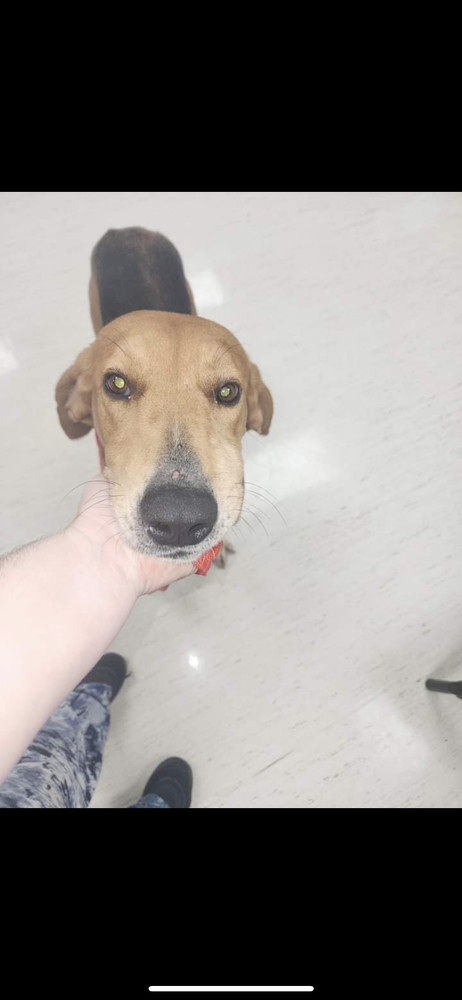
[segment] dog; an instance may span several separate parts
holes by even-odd
[[[90,313],[96,338],[60,377],[55,392],[59,422],[70,439],[80,438],[94,428],[99,439],[104,475],[109,484],[112,507],[125,542],[134,549],[148,555],[184,561],[194,560],[223,540],[226,533],[239,518],[244,496],[241,438],[248,429],[267,435],[273,415],[273,399],[258,370],[233,334],[223,326],[197,316],[192,291],[185,277],[180,254],[166,236],[138,227],[110,230],[98,241],[91,256]]]

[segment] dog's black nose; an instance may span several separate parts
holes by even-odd
[[[213,495],[209,491],[183,486],[163,486],[159,487],[150,487],[145,493],[140,504],[141,519],[149,535],[157,544],[167,546],[185,546],[198,544],[210,533],[217,519],[218,509]]]

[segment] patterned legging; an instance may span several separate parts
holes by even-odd
[[[101,770],[103,750],[109,727],[110,686],[99,683],[84,683],[70,693],[39,732],[18,763],[0,788],[0,808],[83,808],[88,806],[92,796]],[[149,793],[129,808],[169,808],[167,804],[157,795]]]

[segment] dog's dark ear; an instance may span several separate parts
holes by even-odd
[[[273,412],[273,400],[270,392],[262,380],[258,367],[254,364],[250,362],[250,376],[247,393],[247,421],[246,430],[252,429],[263,435],[267,434],[270,428]]]
[[[92,406],[92,390],[93,386],[92,371],[92,361],[93,343],[80,353],[72,366],[65,371],[57,383],[55,394],[59,419],[62,427],[69,438],[78,438],[86,434],[93,427]]]

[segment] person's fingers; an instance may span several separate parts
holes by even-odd
[[[79,508],[79,512],[85,509],[89,509],[88,506],[91,500],[101,496],[108,496],[109,494],[108,484],[104,478],[100,473],[97,473],[85,486],[80,499]]]
[[[173,583],[197,572],[192,563],[184,563],[142,554],[131,548],[124,540],[112,508],[108,483],[99,473],[86,484],[81,497],[78,513],[74,524],[93,540],[105,561],[113,561],[121,572],[132,581],[139,594],[165,589]]]

